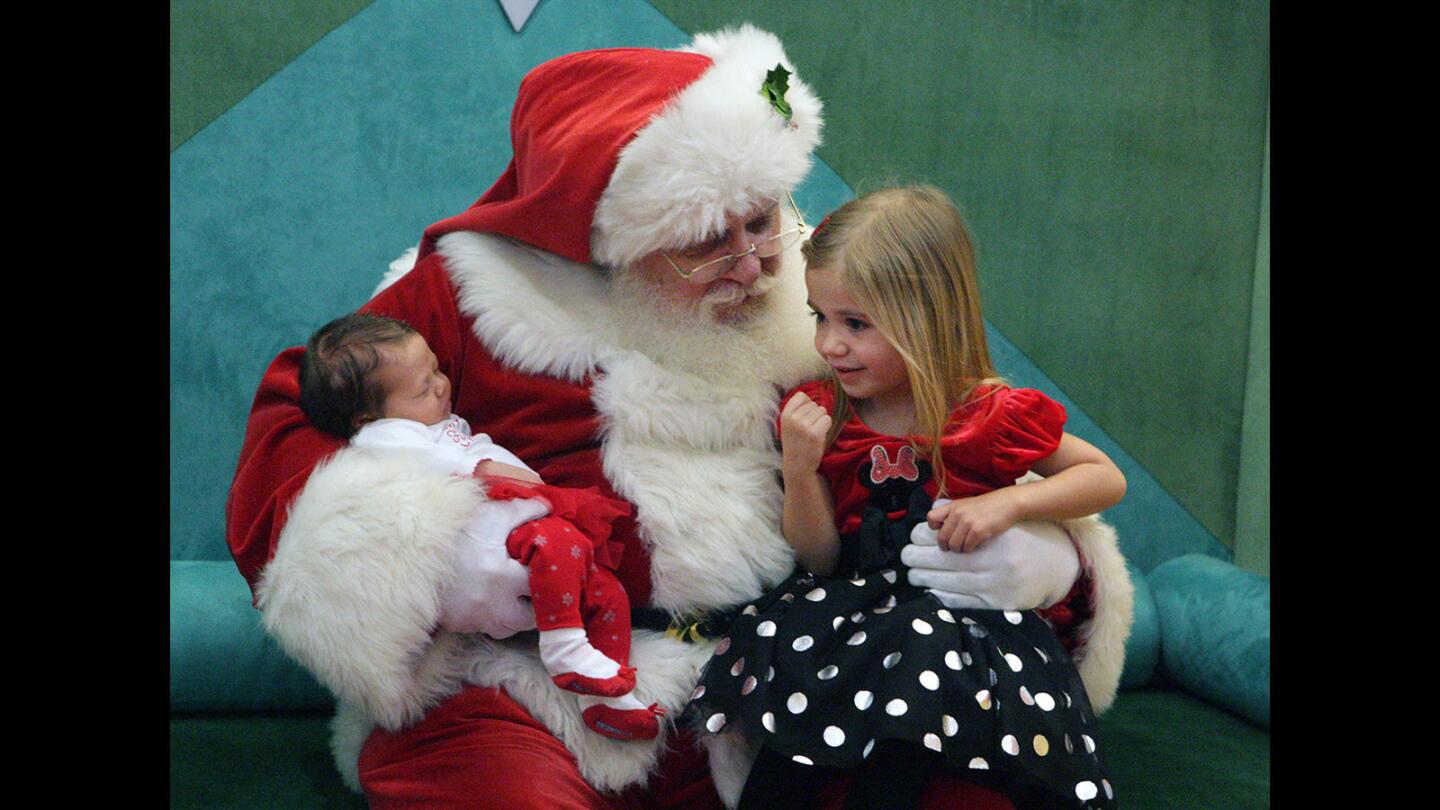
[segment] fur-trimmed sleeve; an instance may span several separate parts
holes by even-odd
[[[437,632],[440,597],[453,574],[455,544],[460,525],[483,496],[475,482],[440,473],[397,455],[344,447],[344,442],[311,426],[298,405],[298,372],[304,349],[296,347],[281,354],[266,372],[256,397],[227,507],[227,540],[240,571],[250,583],[266,629],[286,651],[342,699],[358,706],[383,727],[396,728],[418,719],[429,706],[458,686],[453,654],[461,640],[449,633]],[[424,335],[449,375],[463,363],[453,293],[438,257],[422,263],[365,308],[405,320]]]
[[[1119,547],[1116,531],[1096,515],[1061,523],[1075,545],[1085,566],[1084,572],[1090,584],[1088,597],[1089,617],[1083,617],[1076,630],[1078,645],[1072,654],[1093,709],[1097,714],[1105,712],[1113,704],[1124,667],[1125,647],[1133,621],[1133,584]]]

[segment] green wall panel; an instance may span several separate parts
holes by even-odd
[[[1270,186],[1269,137],[1267,124],[1266,156],[1261,205],[1260,229],[1256,252],[1256,265],[1243,428],[1234,562],[1243,569],[1270,576],[1270,524],[1269,505],[1270,487],[1270,259],[1269,252]]]
[[[371,0],[255,0],[243,3],[215,2],[211,0],[170,0],[170,150],[175,149],[334,28],[370,4]]]
[[[679,26],[692,32],[748,20],[775,30],[827,104],[826,141],[819,153],[858,193],[888,180],[933,182],[955,195],[977,233],[987,317],[1228,546],[1233,540],[1268,91],[1269,3],[1203,2],[837,2],[776,4],[752,0],[705,3],[651,0]]]

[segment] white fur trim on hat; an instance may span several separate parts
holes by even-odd
[[[593,222],[591,253],[598,264],[622,267],[656,250],[681,248],[723,232],[727,215],[743,213],[761,198],[777,199],[795,188],[810,170],[812,153],[820,141],[822,103],[796,74],[777,37],[748,25],[697,36],[687,50],[709,56],[715,63],[637,134],[620,154],[615,171],[598,203]],[[791,72],[786,98],[793,116],[789,122],[760,94],[767,73],[779,63]]]

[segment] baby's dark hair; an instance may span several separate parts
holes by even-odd
[[[363,423],[377,417],[383,409],[385,393],[370,378],[382,361],[378,346],[399,342],[416,331],[407,324],[388,317],[357,313],[335,319],[315,332],[308,341],[300,373],[300,407],[316,427],[349,439]]]

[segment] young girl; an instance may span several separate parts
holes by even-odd
[[[1009,388],[996,376],[985,339],[971,240],[958,210],[938,189],[923,187],[882,190],[845,204],[819,225],[803,248],[810,305],[816,318],[815,347],[833,370],[828,380],[804,384],[786,398],[778,422],[783,451],[784,531],[802,570],[742,612],[708,664],[689,707],[699,726],[711,733],[737,730],[764,745],[742,793],[740,807],[789,806],[843,769],[859,768],[848,806],[916,806],[932,770],[946,767],[1003,793],[1020,808],[1114,807],[1113,793],[1095,744],[1094,716],[1075,666],[1046,620],[1034,611],[949,610],[922,589],[909,585],[898,555],[913,533],[954,551],[969,551],[1024,519],[1064,520],[1093,514],[1119,502],[1125,478],[1103,452],[1063,431],[1064,408],[1037,391]],[[1014,481],[1033,469],[1046,479],[1017,487]]]
[[[631,636],[629,601],[613,571],[608,541],[614,521],[631,513],[628,505],[602,496],[598,490],[548,486],[521,460],[483,434],[472,434],[469,423],[451,412],[451,385],[424,338],[406,323],[390,318],[359,313],[336,319],[322,327],[309,340],[300,376],[300,405],[315,426],[348,439],[353,446],[410,454],[437,471],[484,479],[488,499],[479,505],[461,530],[462,543],[504,543],[510,555],[528,568],[542,662],[558,687],[578,693],[584,724],[599,734],[620,740],[651,739],[658,735],[660,708],[641,704],[632,694],[636,671],[627,665]]]

